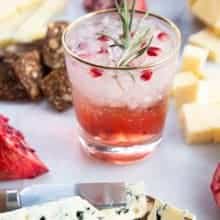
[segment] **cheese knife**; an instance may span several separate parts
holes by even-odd
[[[35,185],[25,188],[21,190],[0,190],[0,212],[9,211],[24,207],[45,203],[51,201],[55,201],[62,198],[74,196],[78,195],[90,202],[93,205],[98,208],[108,208],[122,206],[126,205],[126,188],[125,183],[121,182],[116,182],[112,183],[91,183],[69,184],[56,184],[52,185],[48,184]]]

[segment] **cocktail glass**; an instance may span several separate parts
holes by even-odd
[[[148,57],[141,58],[138,63],[128,67],[120,67],[108,64],[106,54],[109,46],[108,39],[100,35],[95,38],[87,39],[87,34],[91,31],[98,31],[105,22],[106,28],[110,27],[110,31],[114,32],[114,28],[108,26],[112,26],[117,18],[115,10],[105,10],[100,12],[91,13],[73,22],[65,32],[63,36],[63,42],[68,73],[73,89],[73,99],[76,116],[78,122],[79,138],[81,144],[86,152],[93,156],[102,160],[119,164],[131,163],[144,158],[152,153],[162,140],[162,135],[168,108],[168,100],[173,77],[176,71],[177,61],[181,38],[178,28],[169,20],[155,14],[149,14],[147,19],[151,20],[155,34],[155,38],[154,44],[158,43],[162,47],[168,51],[160,56],[154,46],[148,53]],[[91,58],[95,53],[100,54],[96,61]],[[143,17],[144,12],[136,12],[135,16]],[[114,56],[117,58],[117,49]],[[145,65],[145,60],[149,61]]]

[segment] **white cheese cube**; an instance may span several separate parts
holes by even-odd
[[[187,104],[183,105],[179,115],[180,119],[180,124],[184,132],[184,134],[187,143],[192,144],[204,143],[208,143],[212,142],[213,137],[212,134],[212,123],[210,120],[210,106],[205,104],[191,103],[192,104]]]
[[[182,63],[181,70],[187,72],[192,72],[199,78],[203,78],[203,67],[207,59],[208,55],[208,51],[209,50],[198,47],[190,45],[186,45],[183,52]]]
[[[214,34],[214,32],[209,29],[203,29],[203,30],[190,36],[189,38],[189,42],[193,44],[209,50],[209,59],[215,62],[220,63],[220,38]]]
[[[182,106],[183,104],[190,103],[196,101],[197,98],[199,81],[195,75],[193,73],[189,72],[184,72],[177,74],[175,77],[173,85],[173,92],[172,92],[177,109],[178,108]]]

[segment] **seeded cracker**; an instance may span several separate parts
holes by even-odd
[[[49,24],[47,33],[45,41],[43,45],[43,52],[42,50],[43,55],[44,63],[49,67],[53,69],[58,68],[64,67],[65,66],[64,57],[64,50],[62,44],[62,35],[65,29],[68,25],[68,22],[60,21],[61,22],[56,22]]]
[[[28,96],[22,84],[18,82],[15,76],[14,77],[14,72],[12,66],[6,61],[11,61],[13,60],[12,56],[11,58],[8,57],[9,60],[1,60],[0,63],[0,100],[8,101],[23,100],[27,100],[28,98]]]
[[[48,99],[48,100],[56,110],[61,111],[63,111],[67,109],[71,106],[72,106],[72,97],[71,86],[65,69],[63,68],[59,68],[61,69],[56,69],[52,71],[49,75],[44,78],[41,83],[41,87],[44,94]]]
[[[41,95],[41,93],[39,85],[40,81],[42,78],[43,74],[42,70],[42,66],[40,62],[40,55],[38,51],[36,50],[32,50],[34,51],[29,51],[22,54],[19,57],[13,65],[16,77],[17,77],[26,90],[26,91],[32,100],[34,100],[38,99]]]

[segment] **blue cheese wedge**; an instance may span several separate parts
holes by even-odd
[[[40,206],[36,206],[28,210],[28,219],[26,220],[99,220],[103,219],[102,213],[92,206],[86,201],[82,199],[79,197],[72,197],[74,198],[65,199],[55,202],[48,203]]]
[[[14,211],[9,212],[1,214],[0,215],[0,220],[27,220],[28,214],[28,210],[25,208],[24,208]]]
[[[149,197],[148,200],[149,207],[152,209],[148,212],[146,220],[196,220],[195,216],[194,216],[187,211],[185,210],[178,209],[161,201],[157,199],[154,199]]]
[[[138,184],[133,184],[127,185],[126,189],[127,197],[127,206],[119,208],[116,208],[104,210],[102,212],[106,217],[107,215],[107,219],[122,220],[130,220],[137,219],[141,218],[145,216],[147,212],[147,206],[145,193],[144,188],[144,183],[140,183]]]

